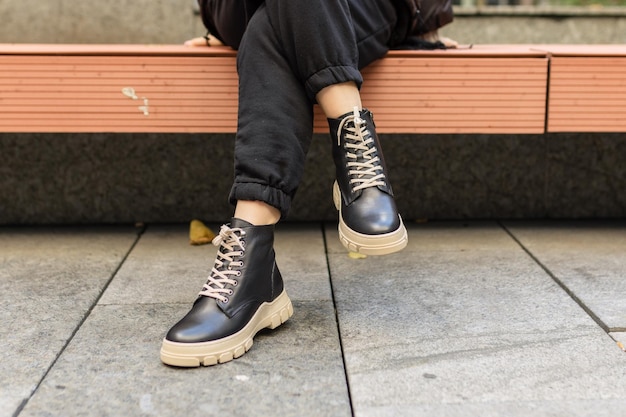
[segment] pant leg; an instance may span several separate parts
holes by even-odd
[[[287,215],[304,169],[304,162],[312,137],[313,115],[313,103],[307,96],[301,81],[296,77],[284,55],[280,40],[270,24],[266,6],[262,5],[252,17],[240,44],[237,59],[239,79],[239,94],[238,127],[235,142],[235,178],[229,199],[233,205],[239,200],[260,200],[279,209],[283,217]]]
[[[360,69],[365,67],[372,62],[383,57],[389,50],[389,45],[398,20],[396,8],[391,0],[348,0],[351,12],[355,30],[359,57],[358,65]]]
[[[347,81],[355,81],[360,88],[362,79],[358,69],[383,56],[388,50],[388,43],[397,20],[395,8],[390,0],[266,0],[269,19],[279,38],[283,40],[282,47],[294,71],[306,87],[308,96],[313,99],[322,88],[334,84]]]
[[[312,136],[312,110],[316,94],[325,86],[352,80],[360,86],[362,82],[359,68],[384,55],[396,19],[395,10],[388,0],[266,0],[251,19],[241,41],[238,54],[239,92],[239,118],[235,149],[235,179],[230,196],[231,203],[241,200],[260,200],[278,208],[286,216],[303,174],[305,160]]]
[[[421,35],[428,32],[434,31],[452,22],[454,18],[452,0],[421,0],[420,14],[421,19],[415,32],[414,35]]]

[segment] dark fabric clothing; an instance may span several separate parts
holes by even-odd
[[[392,40],[392,46],[401,45],[405,46],[411,42],[406,42],[407,38],[419,36],[436,30],[453,21],[453,15],[452,0],[391,0],[395,5],[398,11],[398,23],[395,36]]]
[[[407,49],[412,43],[414,48],[421,49],[422,45],[415,45],[415,42],[406,42],[407,38],[421,35],[438,29],[452,22],[454,18],[452,0],[388,0],[396,7],[397,17],[397,22],[389,42],[392,47],[403,44],[403,49]],[[203,22],[211,34],[233,48],[237,50],[247,24],[252,15],[264,0],[198,0],[200,7]]]
[[[454,18],[452,4],[452,0],[394,0],[397,1],[419,1],[419,12],[414,27],[410,28],[407,34],[400,41],[393,43],[392,48],[398,50],[423,50],[446,49],[446,45],[440,41],[432,41],[424,39],[423,35],[429,32],[433,32],[446,25],[452,22]]]
[[[425,33],[434,31],[452,22],[454,17],[453,10],[452,0],[420,0],[420,9],[418,22],[411,35],[421,35]]]
[[[244,32],[250,19],[256,10],[263,2],[263,0],[198,0],[203,23],[210,33],[225,44],[237,50]]]
[[[397,22],[390,44],[392,48],[403,43],[406,38],[412,35],[419,23],[420,19],[420,0],[388,0],[395,6],[397,13]]]
[[[234,204],[239,200],[261,200],[277,208],[286,216],[301,179],[305,160],[312,137],[315,96],[323,87],[352,80],[360,87],[362,79],[359,69],[384,55],[389,49],[389,41],[396,22],[396,10],[388,0],[265,0],[249,18],[238,9],[232,7],[229,11],[247,26],[243,31],[228,22],[214,21],[215,36],[223,40],[230,39],[232,46],[238,47],[237,64],[239,79],[239,98],[238,127],[235,144],[235,179],[229,199]],[[216,7],[222,14],[227,10]]]
[[[235,144],[235,179],[229,198],[234,205],[239,200],[261,200],[279,209],[283,217],[287,215],[302,176],[306,157],[312,137],[313,109],[316,94],[325,87],[335,84],[352,81],[360,88],[363,81],[359,70],[385,55],[390,48],[402,45],[411,34],[416,33],[423,24],[418,8],[420,1],[435,3],[440,0],[199,0],[203,21],[211,34],[238,51],[237,62],[239,90],[238,128]],[[429,16],[440,16],[435,6],[429,8]]]

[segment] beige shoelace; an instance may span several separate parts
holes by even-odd
[[[383,169],[380,163],[380,157],[371,155],[377,151],[375,147],[369,147],[374,141],[367,127],[366,121],[361,118],[357,107],[355,107],[353,114],[343,119],[337,131],[338,142],[338,146],[341,146],[341,132],[345,128],[347,132],[345,136],[346,142],[345,142],[348,170],[348,174],[350,177],[350,183],[353,187],[353,192],[366,188],[385,185]],[[359,152],[361,152],[361,157],[359,158]],[[353,124],[348,124],[351,120]]]
[[[235,278],[241,276],[241,271],[237,269],[243,266],[243,262],[234,259],[243,255],[245,243],[241,239],[245,232],[237,228],[231,228],[227,225],[222,225],[219,234],[213,239],[212,243],[216,246],[224,248],[223,250],[218,250],[216,261],[207,282],[198,295],[214,298],[225,303],[229,301],[228,296],[233,295],[233,290],[225,287],[228,285],[237,286],[238,282]]]

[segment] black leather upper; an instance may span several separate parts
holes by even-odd
[[[351,176],[349,172],[346,146],[346,128],[338,132],[342,122],[346,117],[351,117],[351,112],[336,119],[328,119],[333,143],[333,157],[336,168],[336,177],[341,193],[341,212],[344,222],[353,230],[360,233],[372,235],[383,234],[397,230],[401,226],[391,186],[387,178],[387,170],[371,112],[365,109],[360,112],[360,117],[366,122],[369,136],[374,140],[367,146],[375,151],[370,156],[379,158],[380,170],[384,175],[383,181],[384,185],[380,185],[359,190],[354,190],[354,186],[350,184]],[[349,120],[345,126],[350,127],[354,123]]]
[[[169,330],[166,336],[167,340],[175,342],[188,343],[206,342],[223,338],[232,335],[247,325],[262,303],[272,301],[284,290],[283,281],[275,261],[275,254],[273,249],[274,231],[274,226],[254,226],[242,220],[233,218],[230,227],[243,229],[241,239],[244,243],[243,256],[237,258],[232,261],[243,261],[243,267],[232,267],[241,271],[241,275],[237,279],[237,286],[227,286],[233,291],[226,302],[219,301],[211,297],[201,296],[197,299],[188,314]],[[223,268],[229,268],[228,263],[224,263]],[[223,251],[223,246],[218,249]]]

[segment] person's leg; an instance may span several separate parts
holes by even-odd
[[[294,71],[303,81],[308,95],[319,103],[329,120],[337,178],[333,193],[335,203],[339,211],[339,232],[341,241],[348,250],[369,254],[381,255],[399,251],[407,245],[407,233],[397,210],[387,175],[381,148],[370,112],[362,109],[359,90],[362,80],[359,69],[386,53],[397,17],[395,8],[390,1],[336,0],[332,1],[294,0],[287,2],[279,0],[266,0],[269,19],[281,39],[289,40],[283,43],[284,52]]]
[[[355,106],[353,110],[337,118],[328,118],[331,134],[332,148],[336,171],[336,179],[333,189],[333,199],[339,214],[339,237],[344,247],[350,251],[370,255],[385,255],[401,251],[408,243],[408,235],[397,209],[379,139],[376,133],[373,115],[366,109],[360,110]]]
[[[316,95],[317,101],[327,118],[337,118],[346,113],[355,107],[362,109],[361,97],[358,87],[354,81],[347,82],[336,84],[324,88]]]
[[[235,147],[235,179],[230,198],[236,206],[234,216],[229,224],[223,226],[215,242],[219,247],[217,258],[208,280],[188,314],[169,330],[163,342],[160,356],[164,363],[177,366],[195,366],[222,363],[243,355],[252,345],[255,334],[262,328],[275,328],[288,319],[293,310],[276,263],[273,246],[274,224],[288,211],[302,174],[305,156],[312,137],[312,102],[307,95],[301,82],[293,73],[289,64],[284,60],[280,45],[269,22],[263,5],[251,20],[242,40],[238,55],[238,68],[240,79],[239,123]]]
[[[287,213],[303,172],[305,158],[312,136],[312,107],[318,93],[324,88],[352,82],[351,91],[360,86],[359,62],[368,62],[386,49],[383,44],[376,53],[359,55],[354,34],[358,32],[352,23],[346,0],[292,0],[288,2],[268,0],[253,16],[243,37],[238,54],[238,69],[240,78],[239,105],[239,121],[235,149],[235,181],[229,198],[236,206],[235,215],[230,224],[223,226],[215,243],[219,245],[215,267],[190,312],[168,332],[162,346],[161,357],[164,363],[180,366],[208,365],[228,361],[245,353],[251,346],[254,335],[264,327],[275,328],[291,316],[292,308],[275,261],[273,246],[273,221]]]
[[[292,0],[288,2],[277,0],[267,0],[260,15],[253,17],[252,27],[262,27],[261,22],[270,25],[272,34],[261,35],[269,29],[256,29],[256,34],[247,34],[238,54],[238,65],[240,76],[240,105],[235,157],[235,182],[229,199],[237,207],[236,212],[256,222],[270,222],[273,217],[254,219],[242,213],[254,214],[255,210],[239,210],[242,206],[253,208],[249,201],[277,208],[283,217],[287,214],[300,181],[304,166],[304,161],[312,136],[312,104],[317,99],[328,117],[337,117],[353,109],[356,102],[360,108],[359,88],[362,79],[358,68],[383,55],[388,49],[386,43],[395,22],[395,10],[388,0],[371,1],[353,0]]]
[[[292,0],[288,2],[280,0],[266,0],[269,19],[279,38],[285,40],[282,44],[283,51],[294,72],[303,82],[309,97],[314,101],[319,92],[326,87],[353,81],[359,89],[362,81],[359,69],[380,58],[389,50],[388,43],[397,20],[395,8],[390,0]]]
[[[243,201],[260,201],[278,209],[283,217],[287,215],[303,174],[305,160],[312,138],[313,114],[313,103],[285,55],[281,40],[272,26],[267,5],[262,5],[251,20],[238,53],[239,95],[238,127],[235,143],[235,177],[229,198],[230,202],[239,208]]]
[[[329,122],[337,179],[333,188],[333,198],[339,213],[339,234],[341,242],[348,250],[373,255],[382,255],[396,252],[404,248],[408,241],[407,233],[397,209],[388,177],[381,146],[376,133],[372,114],[362,107],[358,84],[353,81],[324,86],[315,96]],[[392,22],[394,9],[385,8],[375,2],[365,3],[357,1],[350,1],[357,41],[353,47],[347,41],[343,48],[357,48],[360,66],[382,56],[392,31],[385,29],[386,22]],[[376,14],[372,7],[381,7]]]
[[[254,225],[260,225],[258,226],[275,224],[280,220],[281,214],[278,209],[262,201],[239,200],[236,204],[234,217],[244,220]]]

